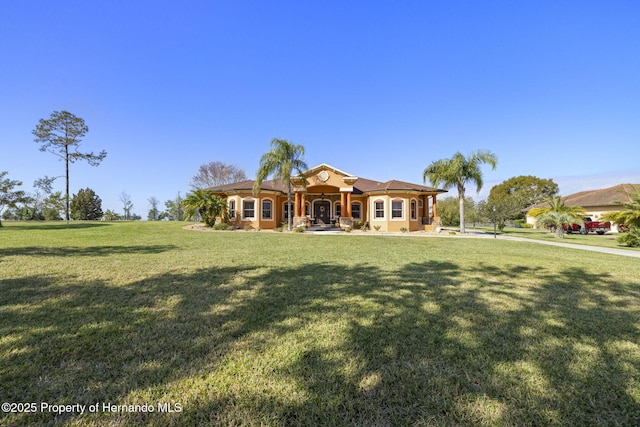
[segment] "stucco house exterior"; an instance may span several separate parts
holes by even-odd
[[[432,230],[441,225],[437,210],[437,196],[447,191],[421,185],[393,180],[384,182],[358,177],[324,163],[309,169],[303,176],[292,177],[292,218],[294,227],[316,225],[337,226],[344,229],[350,229],[359,224],[368,224],[371,229],[378,225],[380,231],[406,231]],[[275,229],[288,220],[287,191],[280,180],[263,181],[258,194],[253,193],[253,179],[210,188],[211,190],[227,200],[230,222],[234,225],[242,228],[249,227],[253,229]]]
[[[590,217],[595,221],[600,221],[603,215],[607,213],[623,210],[623,206],[619,203],[632,201],[628,195],[634,192],[634,187],[640,190],[640,184],[620,184],[615,186],[603,189],[583,191],[572,194],[565,198],[565,204],[568,206],[580,206],[586,210],[586,216]],[[535,225],[535,218],[527,215],[526,218],[528,224]],[[612,232],[618,232],[616,224],[612,224]],[[545,204],[540,204],[539,207],[545,206]]]

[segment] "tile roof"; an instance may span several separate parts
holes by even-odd
[[[353,183],[354,193],[358,194],[375,191],[404,190],[431,193],[436,192],[441,193],[446,192],[446,190],[395,180],[381,182],[364,178],[359,178]],[[211,191],[223,193],[233,191],[253,190],[253,180],[240,181],[240,182],[221,185],[211,188]],[[286,188],[280,180],[269,180],[263,182],[260,189],[270,191],[276,191],[286,193]]]
[[[640,191],[640,184],[620,184],[615,186],[603,189],[591,190],[584,191],[571,194],[565,197],[564,201],[567,206],[595,207],[610,206],[619,206],[621,202],[631,202],[629,194],[634,193],[634,188]],[[547,207],[550,205],[547,202],[536,205],[535,207]]]
[[[615,186],[603,189],[584,191],[572,194],[566,197],[565,204],[569,206],[604,206],[619,205],[621,201],[624,202],[631,202],[631,198],[627,195],[634,192],[633,186],[640,191],[640,184],[620,184]]]

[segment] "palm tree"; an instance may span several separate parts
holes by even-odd
[[[554,235],[558,238],[564,238],[565,227],[569,227],[573,224],[584,224],[583,216],[586,212],[581,206],[569,206],[565,204],[565,200],[561,196],[545,197],[545,202],[550,206],[546,207],[539,207],[533,208],[529,211],[529,215],[536,218],[536,226],[550,226],[555,230]]]
[[[197,189],[187,195],[182,203],[186,211],[185,216],[188,220],[199,216],[207,226],[211,227],[215,226],[216,218],[220,217],[224,220],[226,220],[226,214],[227,210],[226,201],[222,198],[205,189]]]
[[[625,208],[621,211],[613,212],[603,215],[603,219],[607,221],[612,221],[618,224],[619,230],[621,225],[625,226],[629,229],[628,233],[621,234],[617,239],[619,242],[628,246],[640,246],[640,188],[636,188],[635,186],[631,186],[634,191],[631,193],[627,192],[630,201],[626,202],[618,202]]]
[[[497,165],[497,157],[489,151],[483,150],[479,150],[466,157],[457,151],[451,159],[443,159],[432,162],[423,172],[423,179],[426,184],[427,178],[433,186],[440,187],[447,189],[456,186],[458,192],[460,219],[460,232],[465,234],[464,211],[465,185],[469,180],[475,183],[478,191],[482,188],[483,182],[482,173],[480,169],[480,165],[486,163],[492,166],[493,171]]]
[[[253,190],[256,195],[259,191],[261,185],[266,178],[271,175],[276,179],[280,179],[283,185],[287,187],[288,213],[288,230],[291,231],[292,225],[292,205],[291,201],[292,189],[291,180],[293,171],[296,171],[298,176],[303,176],[308,167],[303,158],[305,148],[301,145],[295,145],[287,140],[279,139],[273,139],[271,142],[272,149],[268,152],[262,155]]]
[[[629,202],[619,202],[625,209],[621,211],[613,212],[607,214],[603,216],[603,219],[614,222],[617,224],[622,224],[631,227],[633,226],[640,227],[640,188],[636,188],[635,186],[631,186],[633,190],[633,193],[626,193],[630,200]]]

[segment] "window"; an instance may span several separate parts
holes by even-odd
[[[340,203],[336,203],[335,206],[335,215],[336,217],[340,217],[341,215],[341,205]]]
[[[375,219],[381,218],[384,218],[384,201],[375,201],[374,204]]]
[[[255,201],[251,200],[251,201],[247,200],[243,200],[243,218],[255,218]]]
[[[288,216],[289,210],[289,206],[287,202],[285,202],[283,206],[283,219],[284,221],[288,221],[289,215]],[[293,209],[294,206],[293,201],[291,205],[292,209]]]
[[[361,219],[361,204],[359,203],[352,203],[351,206],[352,213],[352,217],[355,219]]]
[[[410,213],[412,221],[417,219],[417,204],[415,200],[411,200],[410,205]]]
[[[403,201],[399,200],[394,200],[393,202],[392,200],[391,213],[391,218],[394,219],[394,218],[399,219],[403,218]]]
[[[229,217],[233,219],[234,218],[236,217],[236,202],[235,200],[231,200],[230,202],[229,200]]]
[[[262,216],[261,214],[262,219],[266,219],[271,220],[272,218],[272,201],[268,200],[263,200],[262,203]]]

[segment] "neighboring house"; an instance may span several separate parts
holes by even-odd
[[[393,180],[384,182],[360,178],[323,163],[305,172],[306,188],[302,177],[298,176],[292,178],[292,192],[293,226],[324,225],[337,225],[345,229],[350,229],[357,223],[368,224],[371,229],[379,225],[380,231],[400,231],[404,229],[411,231],[436,229],[441,223],[437,211],[437,195],[447,191],[426,186]],[[258,194],[253,194],[254,181],[248,180],[210,188],[214,192],[227,199],[230,221],[235,226],[257,229],[273,229],[282,225],[288,219],[287,190],[280,180],[264,181]]]
[[[586,210],[586,216],[591,217],[593,221],[599,221],[604,214],[623,210],[623,206],[619,202],[631,202],[629,195],[634,191],[633,187],[640,188],[640,184],[620,184],[609,188],[594,190],[584,191],[572,194],[564,198],[566,206],[580,206]],[[526,218],[528,224],[535,225],[535,218],[531,217],[528,214]],[[617,232],[617,226],[612,223],[612,231]],[[537,207],[549,206],[545,203],[537,205]]]

